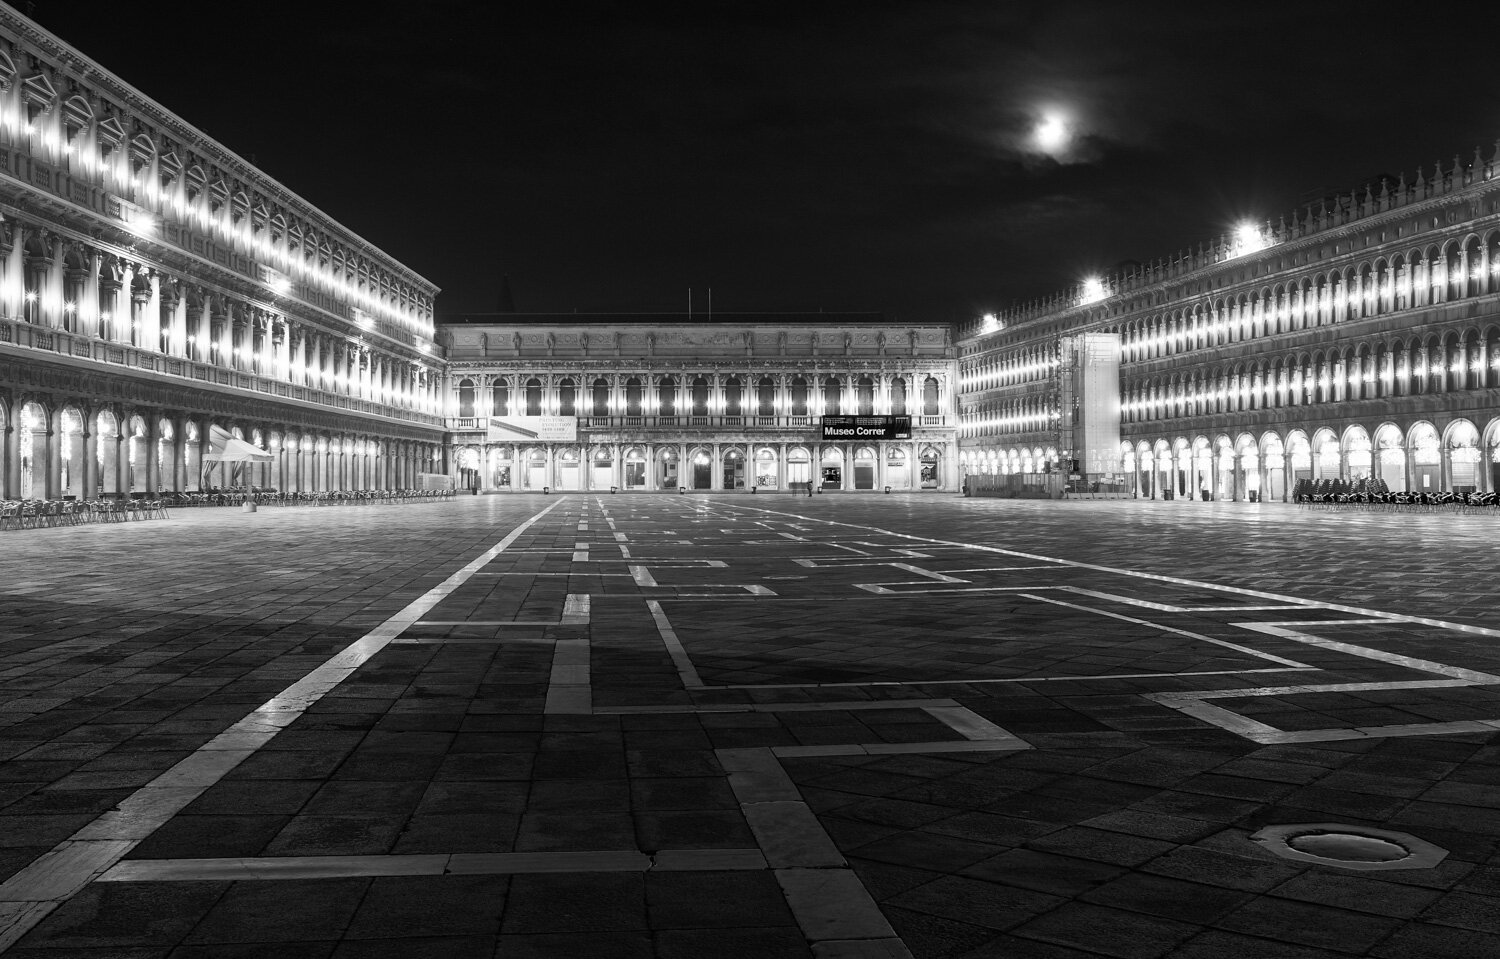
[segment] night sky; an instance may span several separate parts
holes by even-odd
[[[714,311],[877,310],[904,320],[955,321],[1064,288],[1125,261],[1163,257],[1230,230],[1242,218],[1277,220],[1302,201],[1463,156],[1500,138],[1500,73],[1494,53],[1500,14],[1480,5],[1410,6],[1324,2],[1222,4],[931,2],[672,3],[280,2],[227,5],[173,2],[115,5],[41,1],[32,15],[48,29],[441,287],[438,315],[496,311],[501,276],[508,273],[517,309],[528,312],[687,310],[689,287],[699,312],[712,286]]]

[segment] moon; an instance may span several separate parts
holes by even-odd
[[[1072,137],[1072,132],[1068,118],[1059,112],[1048,112],[1042,116],[1033,129],[1032,134],[1033,142],[1039,151],[1054,156],[1066,152]]]

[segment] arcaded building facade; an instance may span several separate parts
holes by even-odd
[[[1299,479],[1383,482],[1389,490],[1480,492],[1500,489],[1500,173],[1496,155],[1475,155],[1329,197],[1273,224],[1247,225],[1203,248],[1114,277],[1095,279],[1055,298],[975,321],[960,330],[960,443],[964,472],[978,474],[1040,473],[1064,460],[1071,411],[1060,400],[1059,341],[1080,332],[1115,334],[1120,347],[1120,452],[1111,469],[1082,479],[1138,495],[1187,501],[1285,499]]]
[[[959,481],[953,412],[955,357],[951,326],[888,322],[880,314],[721,314],[692,321],[682,314],[491,315],[441,327],[448,360],[445,395],[454,462],[462,486],[499,491],[571,490],[761,492],[811,489],[822,492],[955,490]],[[883,423],[909,416],[909,436],[824,439],[824,417],[843,416]],[[529,437],[488,427],[491,419],[519,426],[562,424],[562,433]]]
[[[433,286],[174,114],[8,7],[0,6],[0,470],[0,499],[87,498],[187,491],[224,480],[302,491],[413,487],[420,472],[444,472],[440,351],[434,347]],[[269,464],[205,480],[202,469],[215,425],[274,454]]]

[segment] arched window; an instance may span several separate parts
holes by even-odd
[[[562,416],[575,416],[577,390],[574,380],[570,378],[564,378],[559,384],[559,402],[558,413]]]
[[[859,378],[857,385],[857,415],[872,415],[874,411],[874,384],[871,376],[865,375]]]
[[[798,416],[808,416],[808,384],[805,378],[799,375],[791,383],[791,415]]]
[[[903,378],[898,377],[892,380],[890,388],[891,411],[892,415],[907,415],[906,383]]]
[[[502,416],[509,415],[509,388],[507,382],[503,380],[497,380],[492,387],[492,409],[493,415]]]
[[[709,383],[705,377],[699,376],[694,379],[692,385],[691,403],[692,415],[697,416],[708,416]]]
[[[462,379],[458,386],[458,417],[472,417],[476,414],[474,408],[475,400],[475,385],[470,379]]]
[[[676,416],[677,387],[674,378],[665,375],[659,382],[658,386],[659,404],[659,416]]]
[[[828,415],[841,415],[841,385],[837,377],[829,376],[824,380],[822,392],[824,413]]]
[[[928,376],[924,382],[923,387],[923,415],[939,415],[939,389],[938,382],[934,377]]]
[[[759,416],[775,416],[775,384],[771,376],[761,377],[757,387],[757,408]]]
[[[542,384],[538,378],[533,377],[528,380],[525,387],[526,416],[538,416],[542,414]]]
[[[607,380],[603,378],[597,378],[594,382],[592,388],[592,416],[609,416],[609,385]]]
[[[743,391],[741,381],[736,377],[730,377],[724,384],[724,393],[725,415],[734,416],[742,416],[742,395]]]
[[[632,416],[638,416],[642,415],[643,392],[641,379],[631,376],[626,383],[626,414]]]

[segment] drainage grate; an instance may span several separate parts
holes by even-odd
[[[1448,855],[1446,850],[1408,834],[1362,826],[1332,823],[1312,823],[1268,826],[1249,837],[1271,853],[1286,859],[1357,871],[1433,868]]]

